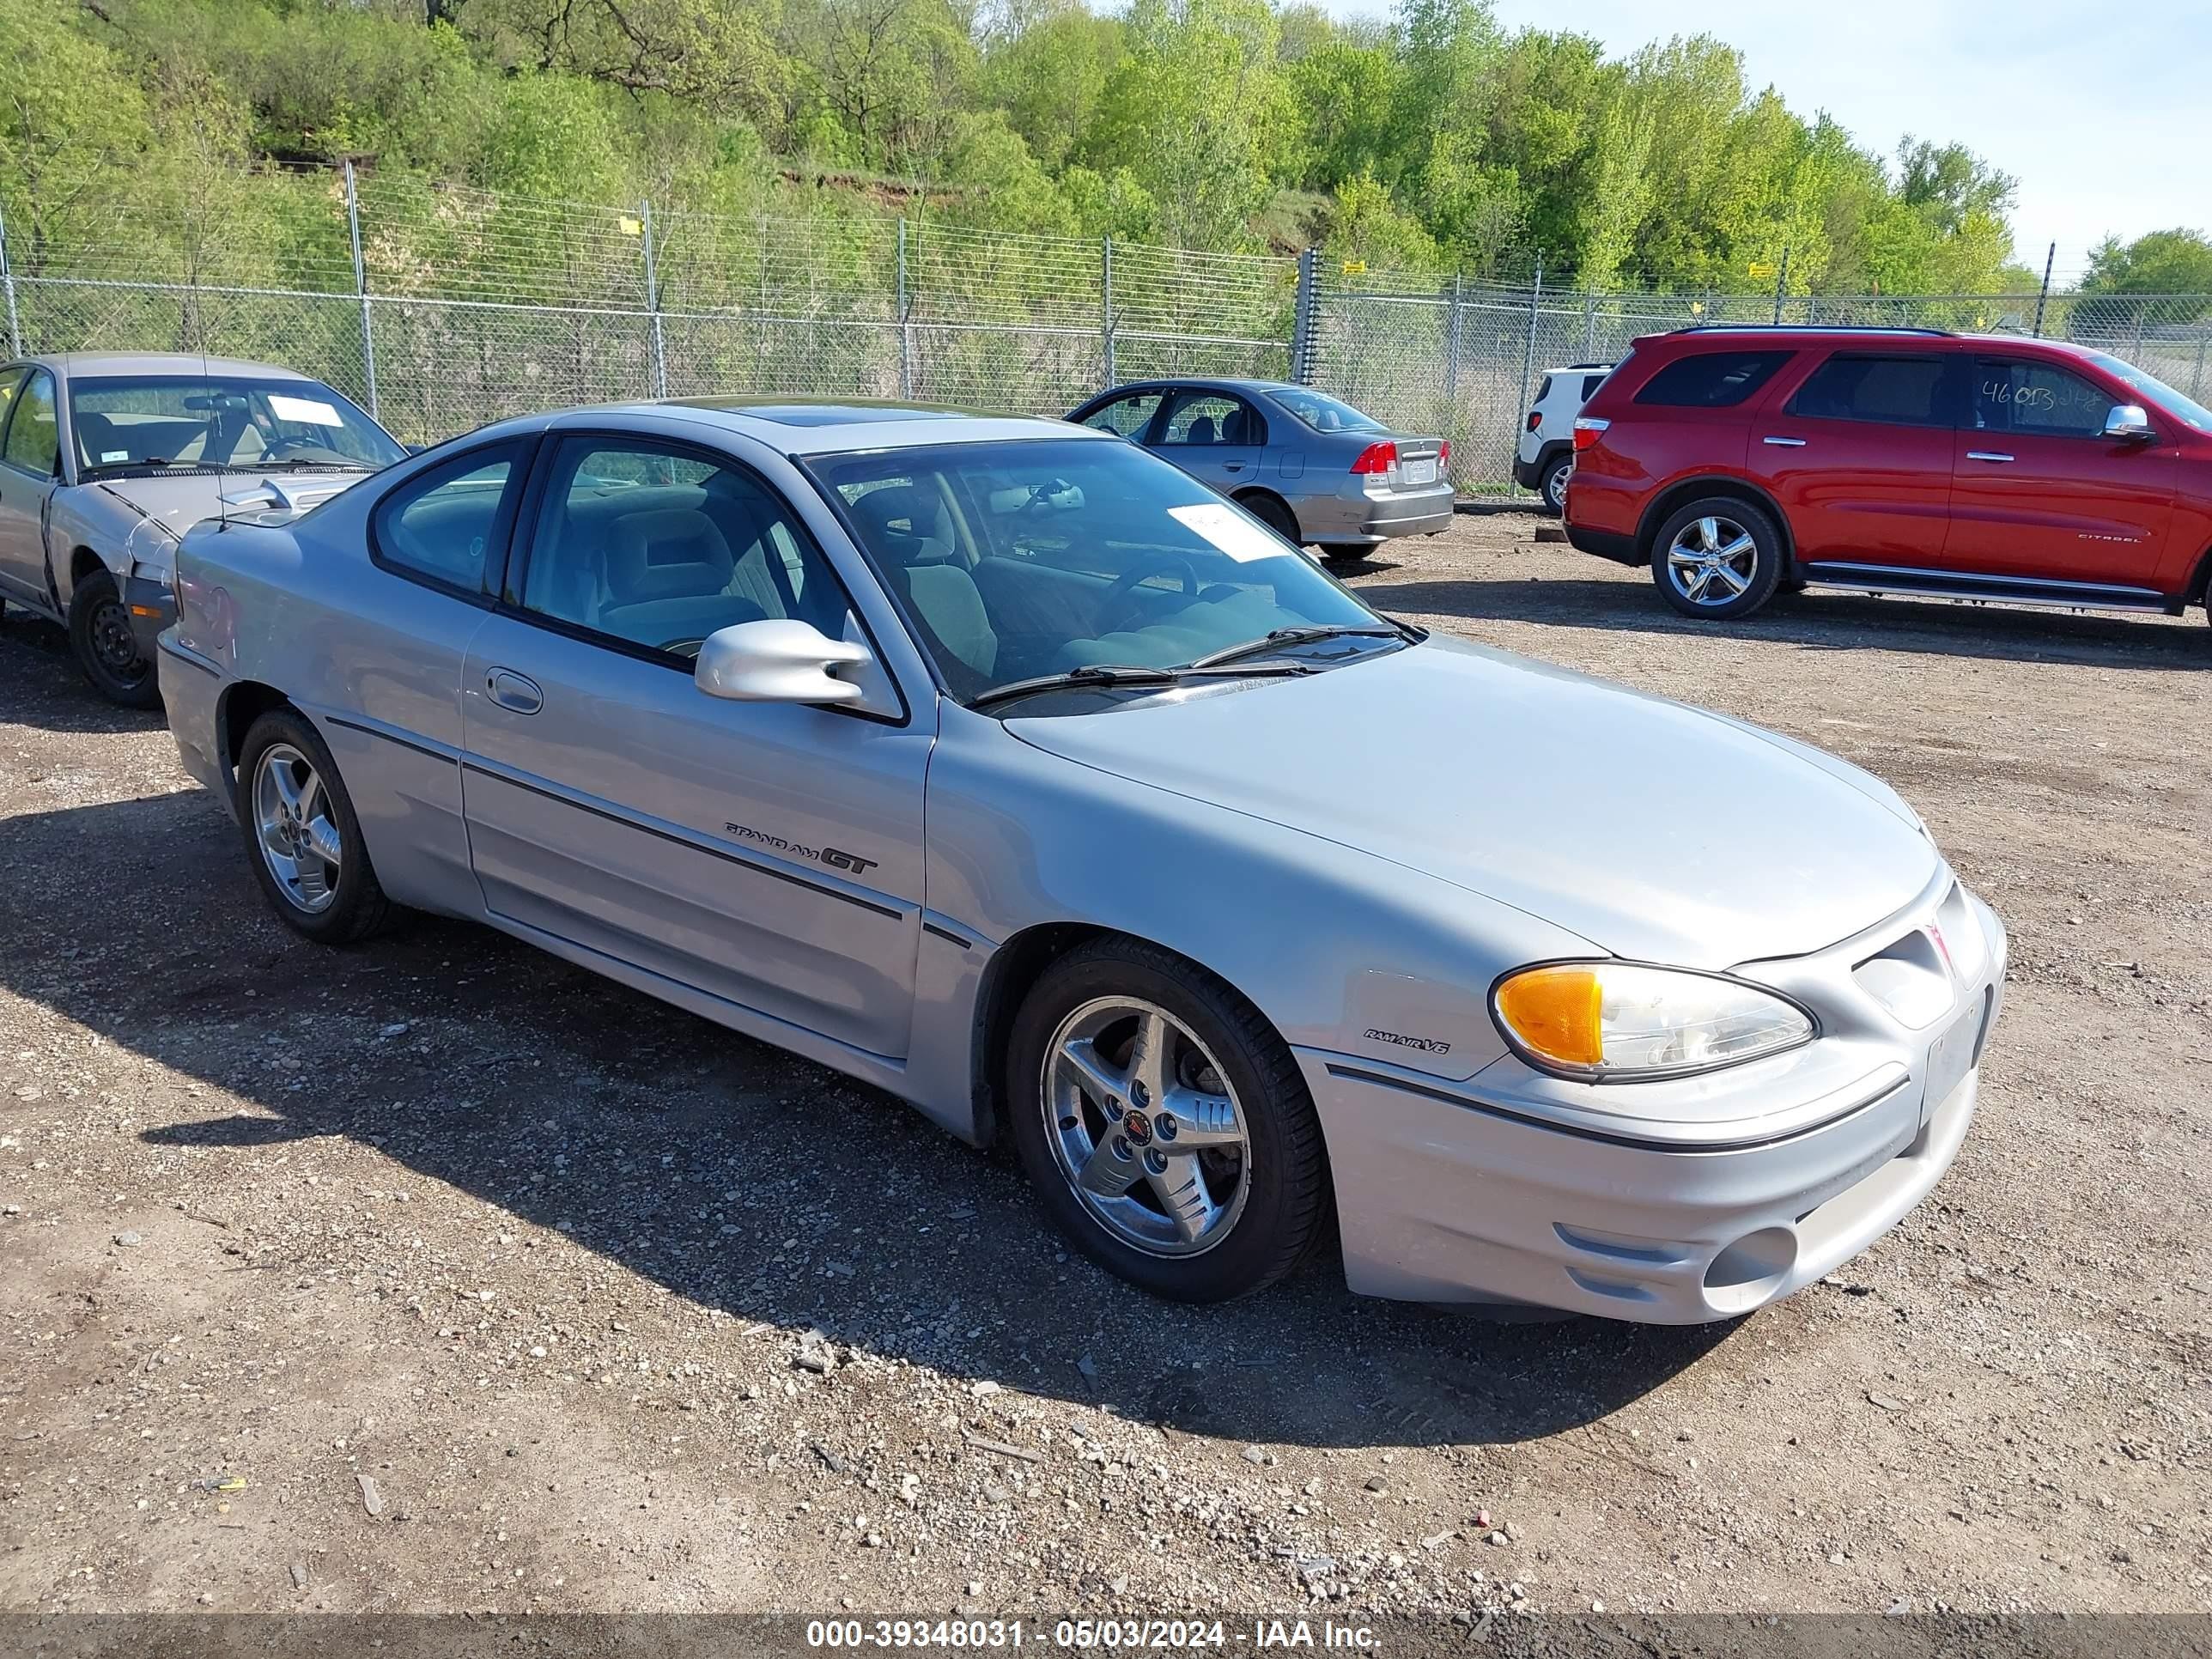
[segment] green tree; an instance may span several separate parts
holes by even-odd
[[[1273,161],[1295,136],[1285,88],[1277,66],[1274,15],[1263,0],[1135,0],[1128,16],[1129,50],[1104,86],[1097,114],[1078,149],[1078,159],[1101,174],[1126,169],[1158,204],[1161,233],[1185,246],[1237,246],[1249,240],[1248,221],[1269,196]]]
[[[19,269],[34,274],[45,269],[56,249],[94,239],[95,224],[111,220],[112,198],[147,143],[150,132],[147,97],[118,53],[79,33],[51,0],[0,0],[0,201],[8,210],[12,257]]]
[[[2153,232],[2124,244],[2110,236],[2094,250],[2081,287],[2084,293],[2121,295],[2212,295],[2212,240],[2196,229],[2176,228]]]

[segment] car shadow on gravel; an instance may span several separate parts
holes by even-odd
[[[1348,1447],[1515,1443],[1594,1424],[1711,1353],[1729,1327],[1674,1330],[1586,1321],[1522,1324],[1352,1297],[1327,1259],[1269,1294],[1224,1307],[1189,1308],[1154,1302],[1063,1249],[1010,1162],[964,1147],[891,1097],[559,962],[480,926],[414,917],[370,945],[334,952],[299,940],[266,913],[234,826],[203,792],[17,817],[6,823],[14,887],[0,886],[0,982],[113,1042],[230,1097],[210,1114],[182,1085],[155,1082],[143,1142],[191,1160],[196,1184],[266,1180],[270,1147],[341,1137],[604,1257],[695,1304],[945,1372],[1110,1409],[1176,1432],[1263,1443]],[[1602,1437],[1583,1443],[1592,1456],[1627,1455]],[[254,1250],[249,1209],[229,1237]],[[51,923],[68,902],[78,912],[66,937]],[[99,884],[72,883],[69,870],[101,869]],[[404,1184],[379,1171],[362,1185]]]
[[[1941,601],[1877,599],[1832,590],[1781,594],[1754,617],[1731,622],[1700,623],[1673,612],[1647,580],[1494,580],[1376,582],[1359,588],[1362,599],[1391,614],[1498,620],[1650,634],[1706,635],[1720,630],[1745,638],[1826,650],[1879,649],[2015,661],[2059,660],[2133,668],[2191,671],[2212,670],[2212,632],[2195,613],[2189,626],[2161,625],[2147,617],[2034,611]]]
[[[6,686],[6,702],[0,705],[0,720],[31,728],[62,733],[99,733],[143,731],[162,724],[161,711],[123,708],[107,702],[88,683],[60,627],[9,605],[0,624],[0,684]]]

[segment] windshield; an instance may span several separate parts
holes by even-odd
[[[1310,428],[1322,433],[1384,433],[1391,428],[1350,405],[1325,394],[1299,387],[1271,388],[1268,395]]]
[[[401,459],[405,452],[368,416],[334,389],[313,380],[149,375],[72,379],[70,398],[71,424],[81,470],[179,465],[258,470],[320,465],[379,469]]]
[[[817,458],[809,465],[840,507],[954,695],[970,701],[1001,686],[1096,665],[1176,667],[1290,628],[1378,628],[1381,620],[1285,541],[1172,465],[1133,446],[1090,439],[963,444]]]
[[[2154,376],[2118,357],[2106,353],[2093,352],[2090,358],[2102,368],[2145,395],[2168,413],[2201,432],[2212,434],[2212,410],[2169,386]]]

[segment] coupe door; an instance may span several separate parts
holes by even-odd
[[[59,481],[59,451],[56,391],[52,376],[42,369],[0,373],[0,594],[46,610],[51,602],[47,591],[44,538],[46,501]]]
[[[1783,507],[1801,563],[1845,563],[1917,569],[1936,567],[1942,562],[1952,488],[1951,447],[1961,361],[1955,355],[1835,353],[1819,364],[1780,405],[1755,415],[1747,464]]]
[[[922,891],[922,789],[934,726],[797,705],[732,702],[702,694],[691,676],[698,641],[722,627],[770,617],[799,617],[836,636],[848,629],[845,592],[794,515],[769,487],[729,458],[654,439],[571,435],[552,454],[506,605],[473,640],[464,673],[464,794],[473,866],[487,907],[496,916],[694,989],[891,1059],[906,1052]]]
[[[1242,398],[1225,392],[1204,387],[1178,391],[1168,410],[1155,446],[1161,456],[1225,495],[1257,477],[1261,452],[1267,439],[1264,420]]]
[[[2133,398],[2063,366],[2039,359],[1984,356],[1975,362],[1967,423],[1956,434],[1953,510],[1946,562],[1957,570],[2038,583],[2132,588],[2154,589],[2171,521],[2179,449],[2164,433],[2151,441],[2110,440],[2102,434],[2109,411]]]

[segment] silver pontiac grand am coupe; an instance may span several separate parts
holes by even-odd
[[[1383,618],[1243,511],[1139,447],[1063,424],[907,407],[702,399],[561,412],[495,425],[410,459],[283,527],[203,525],[185,536],[160,678],[185,763],[233,811],[268,901],[301,933],[334,945],[362,937],[397,903],[482,921],[592,970],[898,1094],[971,1143],[1009,1136],[1055,1223],[1100,1264],[1159,1295],[1200,1302],[1255,1291],[1333,1237],[1353,1290],[1401,1298],[1526,1303],[1654,1322],[1741,1316],[1817,1278],[1869,1244],[1930,1189],[1961,1145],[2003,978],[2003,928],[1954,876],[1912,811],[1875,778],[1779,736]]]
[[[278,522],[334,495],[406,453],[370,417],[327,385],[283,368],[179,354],[64,353],[0,364],[0,608],[11,605],[64,626],[82,673],[102,696],[125,707],[150,707],[158,700],[154,641],[173,617],[170,565],[178,538],[200,518],[228,514]]]

